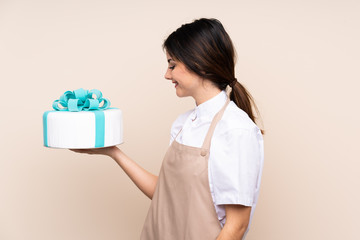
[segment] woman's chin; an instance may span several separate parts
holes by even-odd
[[[176,89],[176,95],[179,97],[183,97],[182,91],[178,89]]]
[[[176,95],[179,97],[186,97],[191,96],[182,90],[184,89],[181,89],[177,88],[176,91]]]

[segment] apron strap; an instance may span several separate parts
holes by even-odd
[[[173,141],[175,141],[180,133],[183,129],[183,126],[178,133],[176,135]]]
[[[224,105],[220,110],[214,117],[212,121],[202,146],[201,154],[202,156],[206,156],[209,152],[211,143],[211,139],[213,135],[215,128],[217,124],[220,120],[222,117],[225,110],[227,106],[230,102],[230,94],[231,88],[228,88],[227,91],[227,97],[228,97],[225,104]]]

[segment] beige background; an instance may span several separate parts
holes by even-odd
[[[121,108],[124,114],[125,143],[119,147],[140,164],[153,173],[158,173],[163,156],[168,146],[170,126],[178,115],[195,106],[191,98],[177,98],[173,84],[163,78],[167,65],[161,45],[164,38],[183,23],[202,17],[215,17],[221,20],[233,40],[238,52],[237,77],[252,93],[262,114],[265,130],[265,165],[259,202],[248,239],[290,240],[311,239],[358,239],[360,206],[359,180],[359,108],[360,4],[357,0],[267,1],[184,1],[35,0],[0,0],[0,69],[2,108],[1,114],[0,201],[0,240],[90,239],[138,239],[150,202],[127,177],[116,163],[107,157],[82,155],[65,150],[48,149],[42,146],[42,112],[51,109],[51,103],[67,90],[98,88],[111,100],[113,106]]]

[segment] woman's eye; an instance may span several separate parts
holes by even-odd
[[[173,70],[175,68],[175,64],[174,66],[169,67],[169,69]]]

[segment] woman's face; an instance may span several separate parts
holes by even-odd
[[[198,90],[202,81],[202,79],[196,74],[188,70],[184,64],[174,59],[166,52],[166,55],[168,63],[168,68],[165,74],[165,78],[168,80],[171,80],[175,87],[177,96],[180,97],[192,96],[194,97],[196,93],[196,90]]]

